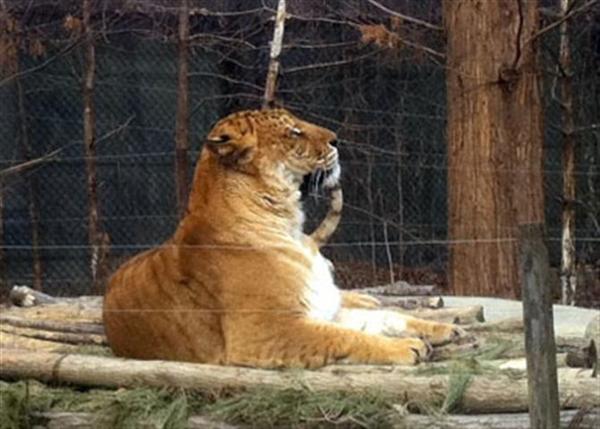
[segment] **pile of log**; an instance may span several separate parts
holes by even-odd
[[[416,286],[397,285],[363,290],[381,300],[385,306],[424,318],[461,324],[472,336],[461,342],[435,348],[433,362],[414,367],[393,366],[335,365],[312,371],[281,371],[158,361],[146,361],[114,358],[108,349],[101,321],[101,297],[58,298],[45,295],[27,288],[15,288],[10,295],[11,305],[0,309],[0,379],[34,379],[44,382],[69,383],[82,386],[131,387],[139,385],[213,390],[248,388],[266,388],[275,389],[306,388],[322,392],[339,391],[354,392],[377,390],[405,404],[408,398],[412,403],[442,403],[447,396],[452,380],[452,371],[463,356],[473,360],[474,353],[501,339],[506,346],[504,350],[496,350],[492,359],[478,362],[487,369],[472,373],[460,401],[460,410],[465,413],[488,413],[486,427],[507,427],[493,422],[507,422],[506,417],[493,415],[500,413],[525,413],[528,407],[528,396],[522,320],[514,319],[486,324],[482,306],[448,308],[431,287],[420,290]],[[560,338],[556,339],[560,401],[563,410],[594,410],[583,417],[575,411],[563,411],[562,418],[568,420],[575,416],[584,422],[591,421],[589,427],[600,423],[600,383],[596,377],[597,354],[594,342],[582,338]],[[401,417],[410,423],[409,427],[439,427],[429,417],[409,415]],[[472,416],[448,416],[444,427],[472,427]],[[511,414],[509,421],[526,419],[526,414]]]

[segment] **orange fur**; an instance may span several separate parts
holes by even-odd
[[[112,277],[105,297],[103,314],[108,342],[117,356],[145,359],[160,359],[259,367],[316,367],[339,361],[371,364],[415,363],[427,355],[429,346],[419,338],[391,338],[381,335],[405,327],[414,335],[425,335],[438,342],[449,340],[458,332],[453,325],[435,324],[377,310],[367,310],[378,305],[377,300],[350,292],[340,293],[333,283],[326,261],[319,252],[319,242],[302,233],[303,214],[299,199],[299,187],[303,176],[318,169],[334,171],[338,168],[337,151],[331,144],[336,137],[331,131],[303,121],[284,110],[239,112],[219,121],[210,133],[197,166],[187,212],[171,239],[159,247],[136,256],[119,268]],[[363,325],[375,333],[360,330]],[[372,320],[385,320],[380,326]]]

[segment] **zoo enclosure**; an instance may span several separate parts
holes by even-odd
[[[343,287],[365,286],[399,277],[418,282],[444,285],[447,254],[447,158],[445,138],[446,101],[443,32],[414,26],[367,1],[289,2],[276,101],[306,119],[333,129],[340,137],[345,205],[342,223],[325,252],[336,262],[338,279]],[[0,170],[58,151],[54,156],[21,173],[0,178],[0,257],[3,288],[34,282],[34,262],[39,259],[44,290],[54,294],[78,294],[90,292],[90,254],[81,90],[85,59],[81,39],[80,1],[23,2],[7,0],[0,42],[4,77],[0,82]],[[96,68],[95,89],[99,222],[109,241],[109,260],[113,267],[130,255],[168,239],[177,222],[175,183],[175,122],[177,99],[177,27],[179,10],[169,1],[105,1],[93,2],[93,25],[96,32]],[[190,1],[190,164],[195,162],[202,138],[218,118],[238,109],[261,107],[268,64],[276,1]],[[600,87],[600,15],[597,11],[573,18],[574,86],[578,132],[577,158],[577,257],[582,263],[597,264],[600,257],[599,233]],[[552,265],[559,267],[562,199],[562,135],[558,103],[555,97],[557,34],[551,31],[543,37],[542,49],[544,78],[546,223]],[[441,25],[441,1],[400,1],[378,2],[413,17]],[[317,222],[326,203],[318,196],[309,198],[308,230]]]

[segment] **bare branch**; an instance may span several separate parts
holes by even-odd
[[[123,130],[128,127],[131,122],[135,117],[135,115],[131,115],[123,124],[120,125],[116,128],[110,131],[109,131],[101,136],[96,140],[96,144],[97,144],[108,139],[114,135],[117,134]]]
[[[306,70],[322,68],[337,66],[357,62],[372,56],[384,50],[382,49],[378,49],[361,56],[358,56],[351,59],[345,60],[333,61],[325,63],[310,64],[310,65],[294,67],[286,69],[284,69],[284,73],[288,74]]]
[[[242,86],[246,86],[249,88],[255,89],[261,92],[264,92],[264,87],[242,80],[231,77],[224,74],[206,72],[193,72],[189,73],[189,77],[196,77],[200,76],[213,78],[223,80],[230,83],[235,84]]]
[[[214,34],[206,33],[197,33],[192,35],[188,38],[189,42],[193,43],[199,40],[204,39],[213,39],[218,41],[223,42],[238,44],[245,46],[250,49],[258,49],[257,46],[245,40],[238,38],[228,37]]]
[[[590,0],[581,6],[564,15],[562,18],[557,20],[545,27],[541,29],[529,38],[526,43],[532,42],[537,39],[544,34],[559,26],[564,22],[581,13],[589,9],[600,1],[600,0]]]
[[[393,16],[400,18],[405,21],[408,22],[425,27],[426,28],[437,31],[443,31],[443,27],[435,25],[425,21],[406,15],[400,13],[392,10],[388,8],[380,3],[374,0],[367,0],[367,2],[376,7],[384,11]]]
[[[0,81],[0,87],[11,82],[15,79],[43,69],[48,66],[56,60],[64,55],[68,53],[80,43],[81,39],[82,38],[78,38],[70,43],[55,55],[52,56],[42,63],[38,65],[22,71],[13,74],[8,76]]]
[[[374,26],[359,26],[359,30],[363,33],[362,41],[365,43],[373,42],[378,45],[390,48],[398,47],[404,45],[413,48],[413,49],[422,51],[435,57],[445,59],[445,54],[437,51],[422,44],[410,41],[402,37],[398,34],[389,30],[384,25],[377,25],[376,33],[380,33],[375,37],[369,34],[369,28]]]
[[[7,168],[0,171],[0,179],[4,179],[6,177],[22,173],[25,171],[37,166],[43,163],[51,161],[55,159],[57,154],[65,148],[60,148],[38,158],[32,159]]]
[[[592,124],[585,126],[578,127],[573,129],[572,131],[574,134],[577,133],[581,133],[591,131],[600,130],[600,123],[594,123],[596,124]]]

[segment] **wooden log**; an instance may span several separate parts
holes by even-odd
[[[317,372],[330,373],[342,376],[348,374],[360,374],[364,375],[371,374],[422,374],[428,372],[435,374],[454,371],[457,363],[455,360],[447,360],[423,363],[418,366],[369,365],[330,365],[316,370]],[[67,344],[53,341],[40,341],[26,337],[21,338],[13,334],[3,335],[0,329],[0,346],[7,349],[16,348],[34,351],[39,350],[63,353],[81,353],[78,349]],[[495,368],[499,370],[511,370],[514,377],[518,375],[513,371],[522,371],[524,376],[526,368],[526,362],[524,358],[510,359],[480,360],[479,364],[488,369]],[[566,359],[567,353],[557,355],[557,367],[567,367]],[[106,352],[100,354],[109,354],[108,348],[104,348]],[[103,349],[99,347],[93,351],[99,351]]]
[[[30,327],[23,324],[32,323],[36,320],[42,323],[42,319],[50,323],[62,323],[56,321],[61,321],[68,320],[82,324],[102,324],[101,309],[78,305],[72,305],[61,303],[59,304],[37,306],[33,308],[22,309],[18,309],[18,312],[3,312],[0,316],[0,321],[12,319],[14,320],[16,315],[23,320],[27,320],[27,322],[21,322],[19,326]],[[424,308],[413,310],[407,310],[403,308],[393,307],[386,307],[402,313],[425,319],[443,322],[465,324],[480,322],[483,320],[483,306],[468,306],[470,307],[446,308],[435,309]]]
[[[555,339],[555,343],[556,351],[560,353],[561,352],[567,353],[571,351],[577,352],[584,348],[595,347],[595,343],[593,346],[591,340],[580,337],[570,337],[556,336]]]
[[[41,320],[61,322],[71,322],[93,324],[102,324],[102,313],[101,309],[89,309],[76,306],[60,304],[61,305],[45,305],[26,308],[20,308],[13,311],[2,312],[1,317],[5,314],[33,320]]]
[[[383,307],[392,307],[401,308],[405,310],[426,309],[438,309],[444,307],[444,302],[442,297],[438,296],[427,296],[405,297],[371,294],[372,296],[380,301]]]
[[[590,339],[588,346],[581,347],[577,349],[568,351],[566,354],[566,364],[571,367],[593,368],[596,364],[598,359],[598,354],[596,345],[594,340]]]
[[[464,328],[467,330],[474,333],[483,332],[497,332],[518,333],[522,333],[524,329],[523,319],[519,317],[520,318],[510,318],[502,320],[491,322],[478,323],[472,324]]]
[[[16,327],[27,328],[78,334],[93,334],[104,335],[104,328],[101,324],[95,323],[65,322],[61,322],[54,320],[30,319],[19,317],[0,314],[0,323]]]
[[[473,336],[467,336],[456,341],[439,347],[434,348],[433,353],[432,360],[437,361],[475,355],[492,353],[494,359],[505,359],[520,358],[526,356],[524,341],[524,337],[506,333],[487,332],[478,332]],[[597,353],[596,347],[591,340],[579,337],[556,337],[555,341],[556,343],[557,354],[572,354],[588,360]],[[589,364],[577,363],[575,359],[571,358],[572,366],[583,367],[588,367]]]
[[[143,385],[161,387],[175,387],[205,390],[256,388],[285,389],[296,388],[309,388],[315,391],[335,391],[358,392],[377,390],[401,401],[409,400],[418,403],[440,403],[447,395],[450,383],[448,375],[425,376],[388,373],[326,373],[315,371],[279,371],[195,364],[179,362],[149,361],[45,352],[34,352],[23,350],[5,349],[0,357],[0,377],[11,379],[33,379],[89,386],[126,387]],[[480,412],[484,413],[525,411],[528,407],[527,380],[503,375],[485,376],[476,375],[469,381],[462,398],[461,408],[468,412]],[[584,370],[566,368],[559,371],[561,405],[565,408],[600,407],[600,391],[597,387],[597,380],[591,378],[592,370]]]
[[[523,376],[525,376],[527,368],[526,357],[521,358],[503,359],[481,360],[480,362],[483,366],[488,367],[492,367],[497,368],[500,370],[523,371]],[[566,360],[567,353],[556,354],[557,366],[558,367],[564,368],[568,366]],[[437,364],[443,364],[446,362],[440,362]]]
[[[455,415],[433,416],[410,414],[401,416],[401,420],[405,427],[413,429],[479,429],[483,428],[490,429],[528,429],[530,424],[528,413],[506,413],[502,414]],[[564,410],[560,412],[560,421],[561,427],[572,427],[580,429],[594,429],[600,427],[600,409],[596,408],[591,410]],[[576,423],[571,426],[572,422],[578,422]]]
[[[432,361],[438,361],[455,358],[459,358],[472,355],[477,352],[482,348],[479,340],[472,337],[465,337],[464,339],[434,348],[431,358]]]
[[[50,331],[37,329],[16,327],[6,324],[2,324],[0,327],[0,331],[8,334],[21,336],[28,338],[52,341],[69,344],[82,345],[86,344],[97,345],[107,345],[107,340],[104,335],[94,334],[88,334],[72,333],[56,331]]]
[[[449,308],[447,307],[434,310],[430,309],[419,309],[410,311],[399,308],[389,307],[392,309],[419,318],[441,322],[461,324],[471,324],[485,321],[484,317],[483,306],[479,305],[472,306]]]
[[[101,413],[73,412],[47,411],[49,412],[38,412],[32,413],[32,419],[35,423],[36,427],[48,429],[95,429],[99,427],[109,427],[111,421]],[[186,429],[241,429],[243,426],[236,426],[221,422],[214,421],[207,417],[203,416],[191,416],[187,421]],[[139,422],[140,427],[150,427],[143,424],[143,422]]]
[[[436,286],[432,285],[411,285],[408,283],[403,281],[399,281],[394,283],[379,286],[356,289],[356,292],[359,292],[369,294],[389,296],[424,296],[439,295],[439,292]]]
[[[95,429],[99,427],[108,427],[111,422],[102,413],[72,412],[49,411],[47,412],[34,412],[31,417],[36,427],[48,429]],[[246,426],[231,425],[226,423],[215,421],[205,416],[190,416],[185,429],[235,429],[250,428]],[[150,428],[151,426],[142,424],[144,423],[139,421],[140,427],[145,428]]]
[[[91,295],[84,295],[76,297],[66,297],[56,298],[58,304],[71,305],[75,305],[81,308],[98,309],[102,309],[103,300],[103,296]]]
[[[95,307],[101,303],[98,297],[82,297],[80,298],[59,298],[59,304],[41,305],[34,309],[17,309],[13,311],[3,311],[0,318],[5,332],[37,339],[56,341],[63,341],[70,344],[105,344],[102,325],[95,323],[80,323],[78,318],[73,321],[63,322],[41,319],[47,316],[54,318],[65,314],[65,307],[71,308],[70,301],[76,303],[68,313],[81,315],[81,308]],[[499,337],[505,340],[511,340],[515,344],[495,357],[502,358],[515,358],[524,356],[524,346],[511,331],[518,331],[522,325],[522,321],[518,319],[509,319],[504,321],[488,323],[476,323],[466,327],[469,331],[474,332],[481,341],[477,342],[470,336],[460,342],[440,347],[435,350],[434,360],[440,360],[456,358],[466,354],[471,354],[486,343],[486,336]],[[590,348],[589,340],[575,337],[557,337],[557,346],[560,352],[566,352],[570,354],[569,366],[589,367],[589,360],[594,351]],[[425,313],[422,309],[419,313],[402,311],[420,317],[428,317],[437,313],[430,311]],[[40,332],[16,331],[16,327],[29,328]],[[15,316],[25,314],[27,318]],[[50,331],[60,333],[54,336]],[[472,313],[477,315],[477,310]],[[443,320],[445,315],[441,313]]]
[[[483,321],[483,306],[477,306],[450,308],[443,308],[443,300],[440,296],[432,297],[393,297],[385,295],[378,295],[377,297],[388,308],[418,317],[432,320],[465,324]],[[102,303],[100,297],[85,296],[78,298],[59,298],[55,303],[46,305],[38,305],[32,308],[20,308],[10,311],[4,311],[3,314],[14,315],[29,319],[41,319],[62,321],[70,320],[88,323],[102,323]]]
[[[527,366],[525,357],[520,358],[504,359],[481,360],[480,363],[488,367],[492,366],[502,370],[516,370],[526,372]],[[560,353],[556,355],[557,367],[562,368],[566,367],[577,368],[585,368],[590,369],[593,367],[587,365],[587,361],[583,360],[569,363],[567,359],[568,353]],[[446,362],[439,362],[436,364],[449,364]]]
[[[15,349],[15,348],[33,351],[41,351],[63,353],[76,353],[78,348],[74,345],[52,341],[29,338],[0,331],[0,350],[3,352],[8,349]]]
[[[543,240],[543,224],[529,224],[519,226],[520,265],[522,284],[523,306],[525,333],[525,345],[527,361],[529,396],[529,412],[532,429],[559,429],[559,404],[554,327],[553,319],[552,292],[549,287],[549,271],[548,252]]]
[[[9,299],[12,304],[19,307],[28,307],[42,305],[58,305],[77,306],[77,307],[101,309],[102,305],[102,297],[93,295],[85,295],[77,297],[55,297],[35,290],[27,286],[14,286],[9,293]]]
[[[21,307],[31,307],[36,305],[53,303],[57,302],[57,299],[47,294],[35,290],[27,286],[14,286],[9,293],[9,301],[14,305]]]
[[[63,318],[92,320],[97,321],[101,316],[102,298],[97,296],[84,296],[73,298],[57,298],[34,291],[27,287],[19,287],[18,291],[13,288],[15,296],[15,305],[19,304],[25,299],[21,296],[30,296],[29,300],[36,300],[34,305],[38,307],[34,310],[28,309],[35,312],[26,314],[29,315],[51,319],[58,319],[62,320]],[[382,294],[369,294],[380,300],[383,306],[388,307],[395,307],[406,310],[438,309],[444,307],[444,302],[441,296],[394,296]],[[457,310],[459,317],[462,313],[459,309],[453,309],[448,313],[450,314]],[[476,312],[473,307],[465,313]],[[439,317],[450,318],[450,316],[441,316]],[[25,311],[23,308],[18,310]],[[39,295],[39,299],[35,298]]]
[[[395,373],[412,374],[422,374],[427,373],[440,374],[445,371],[450,373],[460,369],[461,362],[456,360],[445,360],[439,361],[424,362],[417,366],[372,365],[331,365],[315,370],[317,371],[338,374],[346,374],[350,373],[365,374],[370,374],[374,373],[383,374]],[[489,371],[494,370],[511,370],[512,374],[517,377],[526,377],[526,360],[524,356],[519,358],[503,359],[492,359],[488,360],[478,359],[472,362],[467,362],[466,364],[475,368],[478,366]],[[557,362],[557,366],[563,368],[567,367],[567,353],[561,353],[556,356]],[[523,374],[517,374],[518,370]]]

